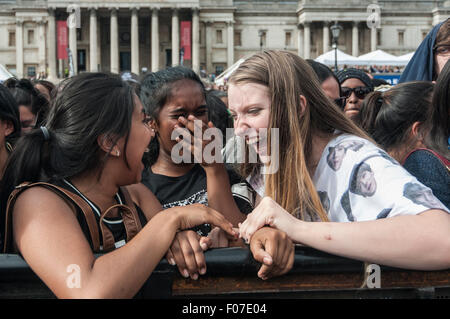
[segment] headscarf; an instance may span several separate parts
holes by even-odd
[[[399,81],[399,83],[414,81],[433,81],[434,61],[434,55],[433,50],[438,32],[444,21],[435,26],[428,34],[419,46],[403,72],[403,73]]]

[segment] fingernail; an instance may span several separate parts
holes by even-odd
[[[168,262],[169,262],[170,265],[175,266],[176,264],[175,260],[173,258],[169,258]]]
[[[182,274],[185,278],[189,278],[189,274],[187,270],[185,270],[187,269],[183,270]]]
[[[193,280],[197,280],[198,279],[198,275],[196,272],[192,277]]]
[[[204,267],[203,266],[200,270],[200,274],[203,275],[206,273],[206,268]]]
[[[270,257],[266,256],[263,258],[263,262],[266,264],[270,264],[272,260]]]
[[[208,245],[206,243],[202,243],[201,246],[201,247],[203,250],[207,250],[208,249]]]

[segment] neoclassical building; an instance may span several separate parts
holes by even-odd
[[[114,72],[131,71],[139,74],[144,67],[152,71],[182,63],[198,72],[203,69],[208,73],[219,73],[239,59],[262,49],[281,49],[293,51],[305,58],[313,58],[330,50],[333,41],[330,26],[336,22],[342,27],[338,41],[338,48],[347,53],[356,56],[378,49],[398,55],[414,51],[433,26],[450,16],[450,1],[424,0],[420,1],[398,0],[380,1],[364,0],[234,0],[149,0],[145,1],[117,0],[0,0],[0,40],[0,62],[19,77],[33,76],[40,72],[46,72],[51,80],[61,77],[68,66],[68,58],[61,59],[60,51],[66,41],[72,55],[75,72],[90,71],[110,71]],[[371,15],[379,12],[378,28],[373,26]],[[63,20],[70,28],[58,27]],[[375,4],[378,11],[371,10],[370,4]]]

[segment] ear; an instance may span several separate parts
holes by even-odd
[[[149,123],[150,127],[151,128],[156,132],[158,132],[158,124],[156,120],[152,118]]]
[[[303,115],[306,109],[307,102],[305,96],[301,95],[300,96],[300,109],[301,113],[300,116],[304,116]]]
[[[3,123],[5,123],[5,137],[8,136],[14,132],[14,126],[12,122],[8,120],[7,120]]]
[[[421,130],[421,122],[415,121],[411,127],[411,132],[410,134],[416,139],[422,142],[423,140],[423,138]]]
[[[111,155],[115,156],[119,156],[120,155],[120,151],[119,147],[116,142],[115,144],[111,137],[104,134],[102,134],[97,138],[97,142],[101,150],[108,154],[111,153]]]

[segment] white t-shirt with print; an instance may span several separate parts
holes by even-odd
[[[422,184],[405,170],[401,165],[390,157],[382,150],[369,141],[352,135],[344,134],[330,141],[325,148],[314,175],[313,181],[321,199],[323,205],[328,214],[330,221],[340,222],[357,221],[365,221],[401,215],[414,215],[434,208],[449,211],[432,193],[431,189]]]

